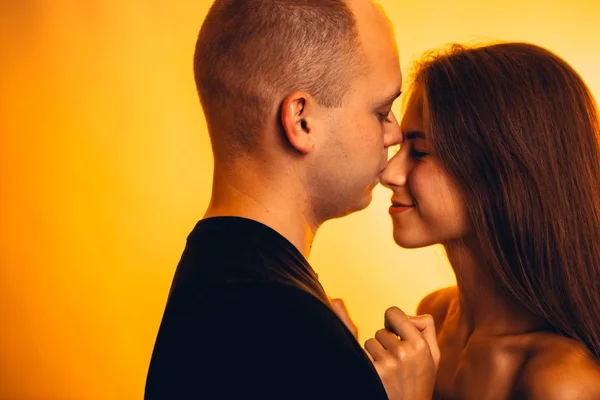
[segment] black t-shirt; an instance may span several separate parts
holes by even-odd
[[[269,227],[252,220],[234,217],[216,217],[200,221],[188,238],[187,245],[177,268],[155,345],[146,382],[145,399],[387,399],[379,377],[360,346],[330,308],[327,297],[314,272],[302,254],[287,240]]]

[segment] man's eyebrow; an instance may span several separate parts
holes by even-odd
[[[388,105],[394,102],[402,93],[402,91],[401,90],[397,90],[397,91],[388,96],[384,99],[382,101],[378,102],[378,107],[385,106],[383,105]]]
[[[409,131],[405,133],[405,136],[407,140],[422,139],[426,139],[424,132],[420,131]]]

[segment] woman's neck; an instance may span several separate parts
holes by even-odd
[[[457,310],[469,336],[476,332],[481,335],[492,336],[517,335],[540,330],[545,328],[544,322],[508,296],[490,272],[492,268],[487,263],[479,245],[474,238],[466,238],[460,241],[445,244],[446,253],[456,276],[459,302]]]

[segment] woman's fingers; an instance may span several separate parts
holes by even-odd
[[[404,312],[397,307],[389,307],[385,313],[385,320],[384,325],[386,329],[394,333],[405,341],[420,340],[422,337],[419,331]]]
[[[432,316],[428,314],[418,315],[420,316],[409,317],[409,318],[416,328],[420,331],[427,343],[429,347],[437,370],[439,364],[440,356],[440,352],[437,340],[436,331],[434,320]]]
[[[375,335],[375,339],[387,350],[393,349],[397,346],[400,339],[398,336],[386,329],[382,329],[377,331]]]
[[[381,345],[377,339],[371,338],[366,341],[364,345],[365,349],[372,358],[374,362],[381,360],[386,357],[387,354],[385,348]]]

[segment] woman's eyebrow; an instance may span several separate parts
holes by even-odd
[[[424,132],[420,131],[410,131],[405,134],[406,139],[410,140],[419,139],[426,139]]]

